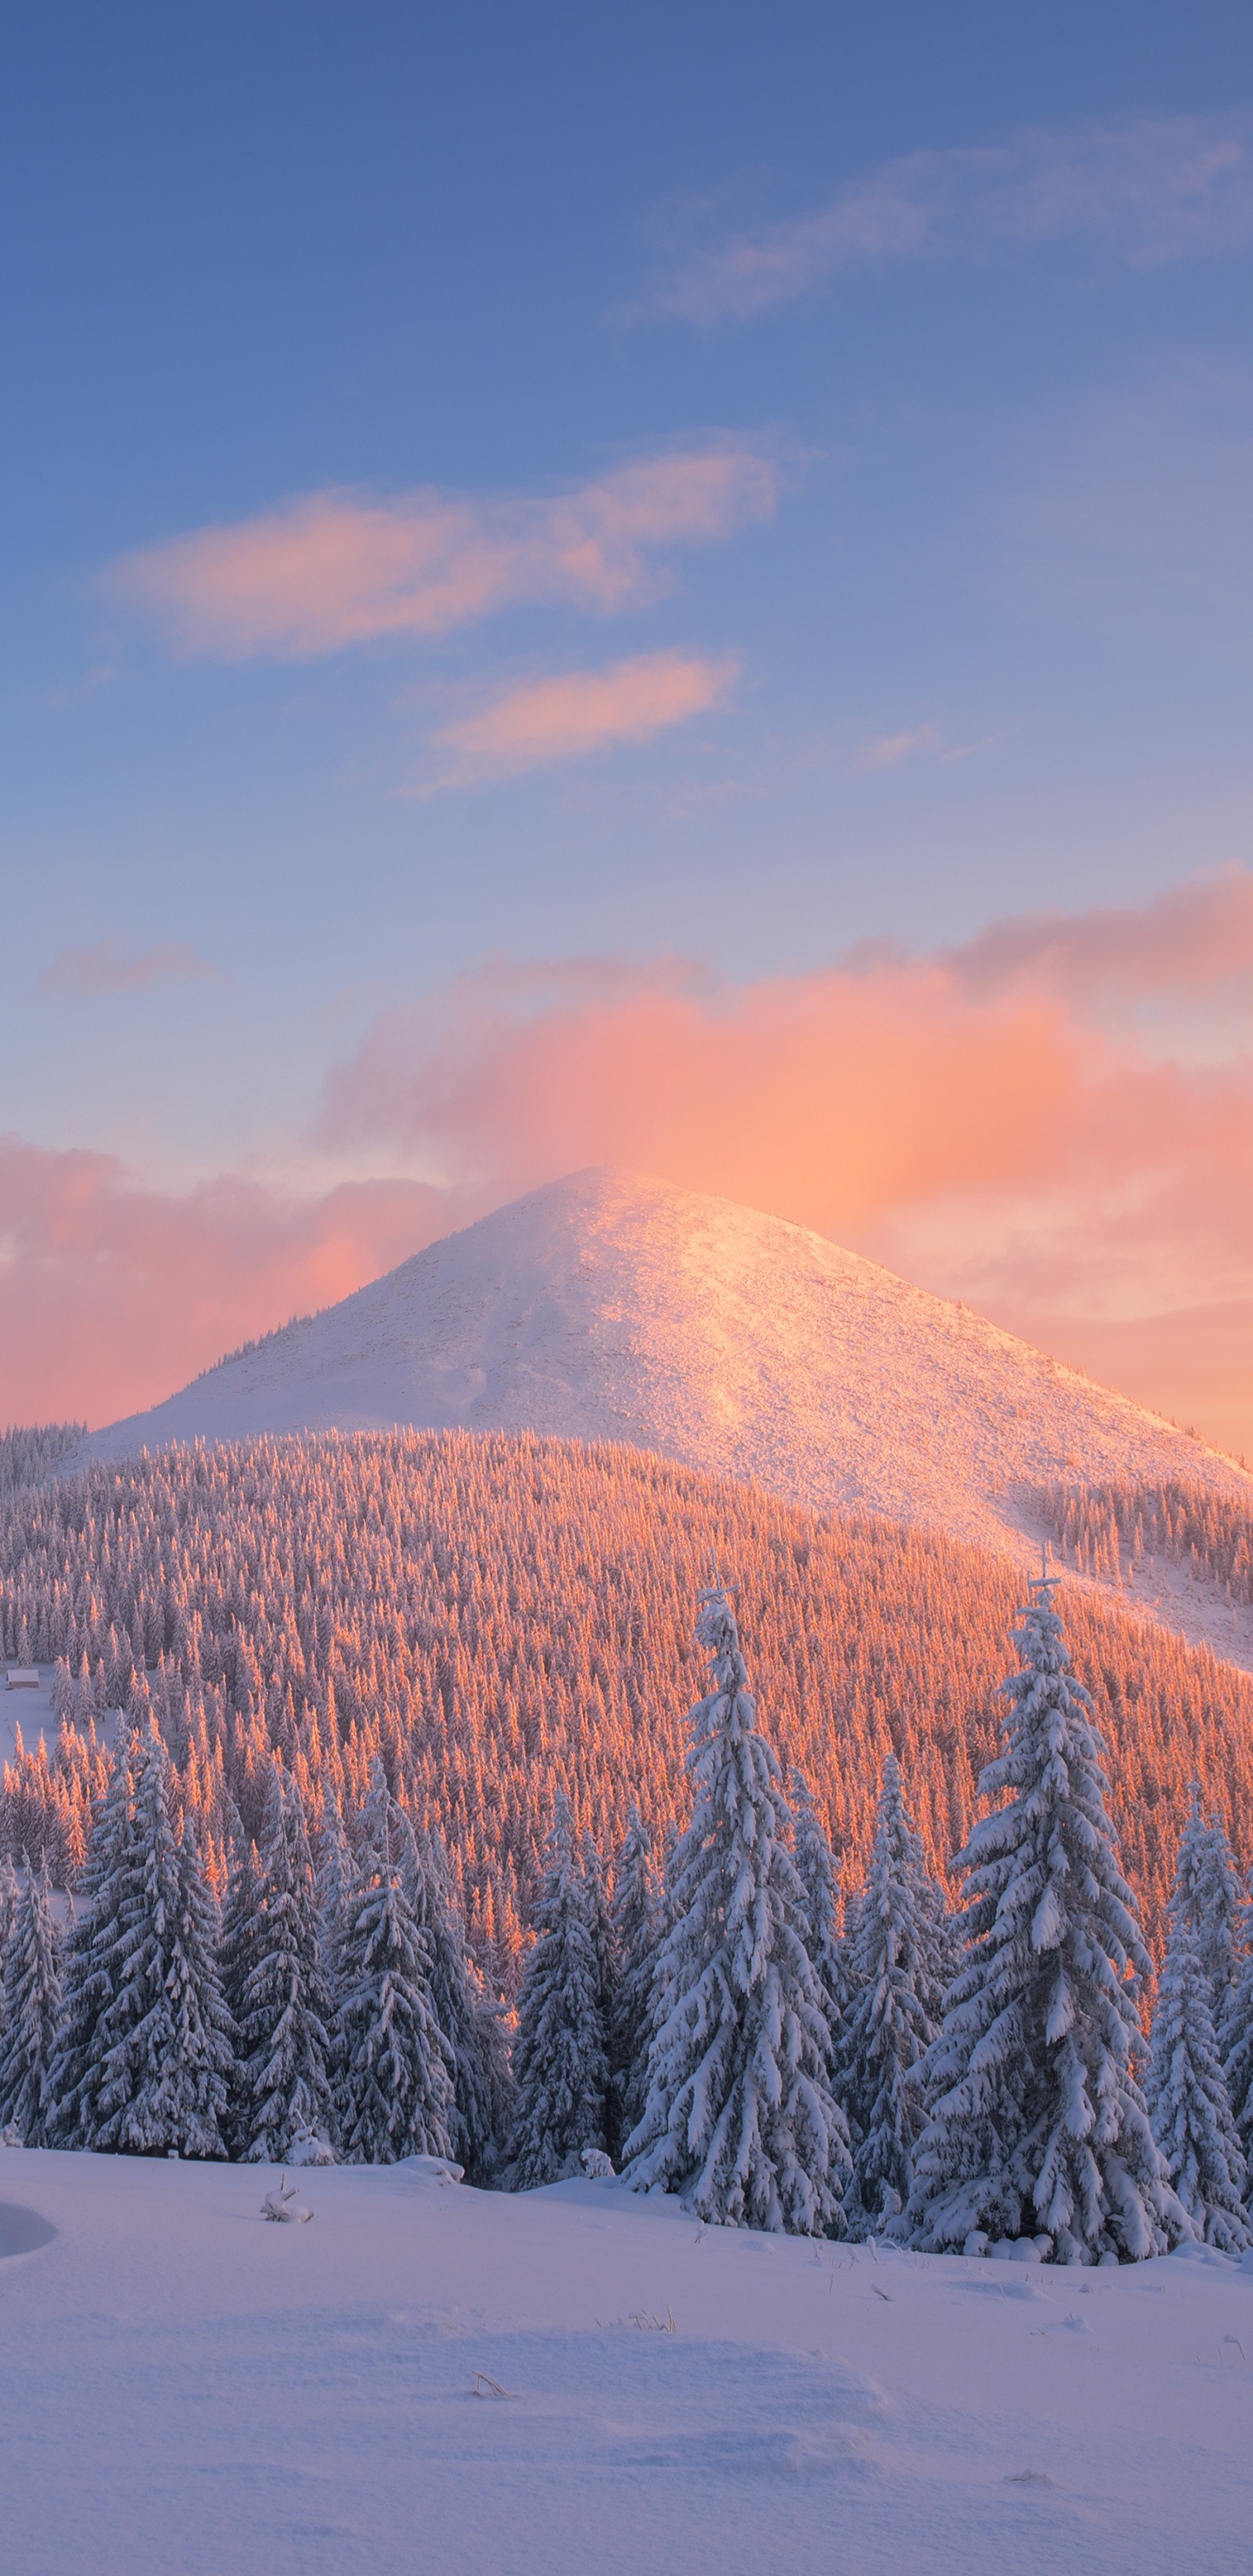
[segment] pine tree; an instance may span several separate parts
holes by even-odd
[[[1227,2011],[1218,2037],[1226,2084],[1238,2140],[1245,2158],[1248,2183],[1245,2206],[1253,2220],[1253,1884],[1252,1880],[1239,1925],[1245,1938],[1238,1954],[1235,1977]]]
[[[340,2147],[347,2162],[392,2163],[414,2153],[448,2157],[453,2087],[449,2051],[437,2024],[430,1994],[431,1956],[409,1895],[415,1864],[412,1832],[376,1761],[370,1794],[362,1811],[362,1852],[345,1907],[341,1951],[342,1993],[334,2031]]]
[[[871,2234],[888,2224],[904,2209],[912,2189],[914,2152],[925,2124],[925,2103],[919,2076],[920,2063],[937,2036],[943,2001],[947,1961],[937,1928],[936,1888],[927,1871],[921,1842],[905,1810],[898,1762],[890,1755],[885,1763],[870,1870],[859,1905],[851,1974],[853,1992],[843,2049],[844,2099],[852,2130],[857,2207],[849,2212],[852,2233]]]
[[[1227,1834],[1220,1821],[1208,1822],[1203,1813],[1200,1784],[1193,1780],[1190,1811],[1180,1845],[1171,1906],[1171,1922],[1181,1915],[1195,1934],[1201,1967],[1209,1982],[1212,2013],[1216,2031],[1225,2025],[1238,1975],[1238,1924],[1241,1907],[1241,1890]]]
[[[0,2040],[2,2042],[6,2028],[3,1994],[3,1975],[16,1922],[20,1895],[19,1884],[11,1861],[6,1853],[0,1853]]]
[[[353,1862],[338,1798],[328,1798],[323,1812],[316,1883],[318,1923],[318,1959],[323,1988],[332,2017],[339,2001],[340,1975],[339,1949],[343,1926],[344,1906],[353,1875]]]
[[[203,1872],[195,1816],[186,1812],[178,1848],[176,1920],[167,1955],[165,1990],[170,2010],[169,2056],[165,2071],[165,2119],[181,2157],[218,2160],[228,2152],[231,2095],[237,2034],[225,2001],[218,1958],[219,1910]]]
[[[104,1796],[94,1819],[78,1921],[67,1943],[63,1966],[63,2009],[49,2079],[48,2142],[58,2147],[88,2149],[97,2143],[97,2108],[107,2049],[104,2019],[115,2002],[125,1971],[125,1910],[138,1885],[138,1853],[133,1816],[135,1775],[141,1756],[141,1740],[134,1730],[119,1736]]]
[[[225,2002],[236,2034],[237,2051],[254,1935],[259,1911],[260,1866],[256,1850],[245,1834],[242,1827],[232,1846],[219,1940],[219,1964]],[[241,2123],[247,2123],[248,2090],[243,2073],[243,2064],[237,2052],[232,2078],[230,2124],[234,2152],[239,2152]]]
[[[202,1879],[194,1831],[184,1852],[176,1843],[170,1811],[170,1764],[160,1733],[151,1721],[134,1766],[134,1805],[122,1876],[119,1928],[111,1963],[113,1993],[98,2022],[92,2052],[99,2070],[90,2143],[100,2151],[224,2158],[231,2033],[213,1949],[213,1907]]]
[[[1212,1985],[1193,1918],[1194,1879],[1191,1868],[1194,1849],[1185,1830],[1171,1910],[1171,1925],[1154,2015],[1146,2090],[1153,2130],[1173,2188],[1199,2238],[1229,2254],[1244,2253],[1252,2241],[1241,2203],[1249,2184],[1214,2032],[1211,2004]]]
[[[616,1861],[611,1917],[619,1971],[609,2026],[609,2082],[606,2098],[606,2121],[610,2153],[617,2162],[623,2142],[637,2125],[644,2108],[648,2051],[653,2033],[651,1999],[662,1926],[662,1899],[652,1859],[652,1839],[634,1806]]]
[[[29,1872],[20,1899],[4,1962],[4,2038],[0,2050],[0,2129],[13,2126],[27,2148],[45,2144],[50,2072],[61,2013],[61,1978],[57,1936],[51,1909],[51,1891],[46,1868],[39,1873]]]
[[[430,1998],[437,2025],[449,2049],[454,2090],[448,2118],[451,2153],[473,2181],[486,2182],[493,2172],[513,2119],[513,2090],[504,2031],[473,1962],[468,1957],[446,1853],[438,1836],[426,1837],[417,1856],[420,1866],[414,1893],[414,1913],[426,1940],[430,1963]]]
[[[806,1949],[804,1894],[787,1847],[791,1824],[776,1756],[758,1731],[734,1618],[726,1594],[719,1588],[702,1594],[696,1635],[710,1655],[712,1689],[691,1714],[687,1768],[696,1788],[693,1818],[676,1851],[673,1884],[675,1918],[659,1968],[660,2024],[650,2050],[646,2110],[626,2149],[631,2185],[679,2192],[694,2211],[711,2222],[811,2234],[839,2228],[849,2172],[847,2128],[827,2082],[831,2040]]]
[[[1058,2260],[1094,2262],[1107,2252],[1129,2260],[1163,2251],[1188,2229],[1155,2145],[1137,2076],[1144,2052],[1135,2010],[1140,1986],[1152,1974],[1105,1808],[1106,1780],[1089,1695],[1073,1676],[1050,1578],[1035,1583],[1016,1638],[1023,1668],[1001,1687],[1009,1703],[1006,1751],[983,1772],[979,1788],[994,1810],[977,1823],[957,1863],[967,1882],[966,1960],[949,1994],[943,2030],[925,2062],[933,2113],[916,2153],[909,2221],[916,2245],[958,2247],[976,2229],[998,2239],[1044,2231]]]
[[[329,2060],[329,2011],[319,1963],[316,1891],[300,1788],[275,1756],[272,1763],[263,1828],[262,1865],[238,2006],[240,2048],[235,2125],[239,2153],[243,2161],[283,2163],[302,2132],[330,2139],[333,2122]]]
[[[513,2149],[513,2189],[538,2188],[576,2171],[585,2148],[605,2150],[605,2099],[607,2084],[607,2037],[602,2016],[600,1969],[587,1910],[585,1881],[574,1855],[570,1803],[564,1791],[558,1791],[545,1853],[545,1868],[534,1919],[537,1938],[527,1961],[519,1999],[514,2068],[517,2095]]]
[[[829,2071],[833,2088],[838,2094],[844,2029],[852,1998],[848,1953],[840,1931],[840,1895],[838,1869],[829,1840],[816,1811],[808,1782],[802,1770],[792,1766],[789,1783],[794,1821],[793,1856],[804,1899],[803,1936],[832,2043]]]

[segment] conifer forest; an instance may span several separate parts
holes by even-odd
[[[28,2143],[283,2163],[449,2158],[476,2180],[513,2189],[611,2168],[721,2224],[954,2248],[1028,2239],[1056,2261],[1136,2260],[1194,2235],[1229,2252],[1248,2245],[1253,2109],[1253,1914],[1241,1875],[1253,1849],[1253,1682],[1056,1571],[1025,1589],[1009,1565],[954,1542],[856,1513],[819,1517],[630,1449],[454,1432],[304,1436],[167,1452],[56,1478],[57,1433],[10,1441],[0,1477],[0,1599],[8,1660],[54,1667],[55,1744],[19,1745],[2,1782],[0,2128]],[[1046,1500],[1064,1554],[1165,1537],[1220,1586],[1247,1581],[1248,1534],[1179,1492]]]

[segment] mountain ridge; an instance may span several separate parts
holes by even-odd
[[[1253,1503],[1253,1478],[1195,1438],[987,1321],[794,1223],[643,1175],[596,1167],[544,1186],[432,1245],[336,1305],[291,1323],[216,1365],[162,1404],[88,1435],[65,1466],[180,1441],[326,1429],[525,1429],[562,1437],[626,1442],[714,1472],[749,1478],[812,1509],[854,1504],[1023,1555],[1044,1532],[1035,1499],[1049,1480],[1150,1482],[1174,1476]]]

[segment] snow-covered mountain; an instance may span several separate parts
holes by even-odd
[[[1253,1480],[1186,1434],[985,1321],[796,1224],[634,1174],[592,1169],[538,1190],[430,1247],[321,1315],[293,1323],[202,1376],[158,1407],[93,1434],[78,1455],[111,1456],[171,1442],[316,1428],[451,1427],[522,1429],[644,1446],[698,1467],[755,1479],[778,1494],[821,1508],[851,1502],[1020,1551],[1034,1522],[1030,1497],[1047,1479],[1156,1481],[1174,1474],[1253,1500]]]

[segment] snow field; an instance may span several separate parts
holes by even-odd
[[[641,2199],[614,2183],[569,2183],[514,2197],[444,2187],[404,2166],[321,2170],[295,2177],[314,2223],[270,2227],[259,2216],[267,2170],[27,2151],[1,2156],[0,2328],[4,2399],[0,2510],[6,2565],[34,2576],[397,2576],[428,2568],[445,2576],[709,2576],[934,2576],[1054,2576],[1184,2576],[1247,2564],[1253,2488],[1253,2271],[1194,2251],[1118,2270],[1068,2271],[700,2229],[672,2199]],[[32,2212],[58,2232],[40,2245],[14,2211]]]

